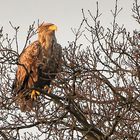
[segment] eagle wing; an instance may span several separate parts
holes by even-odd
[[[41,61],[40,56],[41,58],[41,49],[40,45],[38,41],[36,41],[31,44],[24,50],[23,51],[20,56],[18,62],[18,68],[16,73],[16,77],[14,82],[13,85],[13,90],[14,90],[16,94],[25,89],[27,89],[31,88],[38,79],[38,66]]]
[[[36,83],[35,82],[35,87],[38,87],[42,89],[43,88],[46,86],[48,86],[49,87],[52,81],[60,70],[61,66],[62,52],[62,48],[60,44],[56,43],[55,43],[52,48],[51,52],[51,56],[50,57],[46,56],[45,58],[43,54],[43,57],[42,62],[43,62],[41,66],[41,63],[38,69],[38,79]]]
[[[54,47],[53,48],[52,54],[49,64],[48,64],[50,71],[57,73],[59,70],[61,66],[62,52],[62,48],[60,44],[56,43]]]

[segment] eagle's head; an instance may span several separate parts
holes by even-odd
[[[57,26],[55,24],[49,23],[42,23],[38,28],[38,39],[42,46],[49,46],[50,44],[51,43],[53,42],[51,41],[56,41],[55,34],[56,29],[57,31]]]

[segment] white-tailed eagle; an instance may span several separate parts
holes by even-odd
[[[61,60],[62,50],[61,45],[58,44],[55,35],[55,31],[57,30],[57,26],[53,24],[49,23],[42,23],[38,28],[38,40],[32,43],[24,49],[20,56],[18,60],[18,66],[14,83],[13,84],[13,93],[15,94],[16,98],[15,98],[22,111],[28,111],[32,110],[33,106],[33,103],[36,101],[37,97],[40,93],[40,92],[34,89],[38,88],[42,89],[46,88],[49,89],[51,82],[55,77],[58,72],[59,69],[61,64]]]

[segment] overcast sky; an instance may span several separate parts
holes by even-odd
[[[89,10],[95,15],[96,4],[96,0],[0,0],[0,26],[4,26],[4,31],[10,34],[10,35],[14,35],[9,24],[9,20],[10,21],[15,25],[20,26],[19,39],[19,43],[22,44],[25,40],[24,41],[27,32],[28,26],[39,19],[41,23],[42,22],[44,21],[54,23],[58,26],[58,30],[56,34],[58,42],[64,45],[66,45],[68,41],[71,41],[74,37],[71,31],[71,27],[73,28],[77,28],[80,23],[82,19],[82,15],[81,11],[82,7],[86,13],[88,9]],[[131,30],[135,28],[136,28],[137,24],[135,24],[131,16],[132,14],[131,10],[134,0],[119,0],[119,4],[118,2],[120,9],[122,6],[123,10],[118,18],[118,23],[120,24],[124,24],[127,28]],[[114,8],[115,0],[98,0],[99,2],[99,7],[102,14],[102,19],[103,25],[107,26],[108,25],[110,24],[112,18],[110,10]]]

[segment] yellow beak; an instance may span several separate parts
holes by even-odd
[[[47,29],[54,31],[56,30],[57,32],[57,26],[53,24],[54,25],[49,26],[49,28]]]

